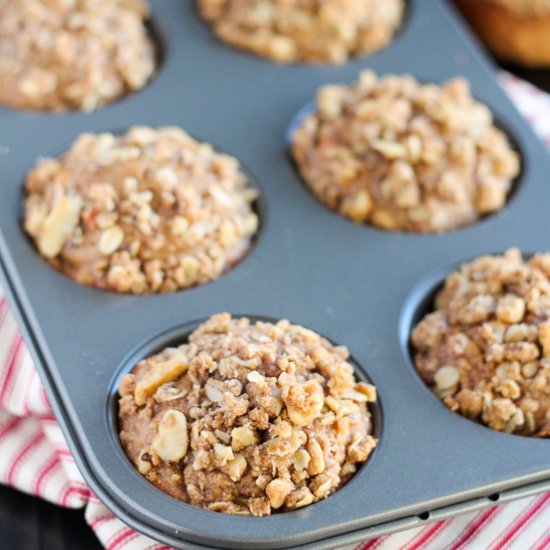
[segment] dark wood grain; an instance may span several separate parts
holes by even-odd
[[[75,510],[64,509],[36,498],[0,485],[0,550],[101,550],[102,546],[91,530],[85,522],[83,509]]]

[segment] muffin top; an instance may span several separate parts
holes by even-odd
[[[522,16],[545,16],[550,14],[550,0],[489,0],[489,2],[500,6],[510,11]]]
[[[251,187],[236,158],[215,152],[210,144],[197,142],[178,128],[162,128],[134,127],[121,137],[110,134],[82,134],[60,159],[44,159],[27,175],[24,226],[34,240],[40,253],[56,268],[80,283],[114,291],[136,293],[166,292],[189,287],[215,279],[235,264],[247,253],[258,226],[258,219],[252,208],[258,192]]]
[[[518,250],[512,249],[502,256],[483,256],[461,266],[460,270],[449,275],[436,299],[434,312],[427,315],[412,332],[415,365],[424,380],[450,409],[497,430],[529,436],[546,437],[550,435],[550,330],[550,254],[538,254],[525,261]]]
[[[421,84],[412,77],[390,75],[379,78],[371,71],[362,72],[358,82],[351,85],[328,85],[319,90],[315,111],[301,121],[292,138],[292,152],[298,168],[310,190],[328,207],[357,222],[368,223],[388,230],[416,232],[442,232],[473,223],[483,216],[497,211],[503,207],[519,168],[518,154],[512,150],[506,136],[494,126],[492,115],[487,107],[473,99],[466,80],[458,78],[441,85]]]
[[[334,346],[311,330],[283,321],[274,324],[221,314],[212,317],[191,334],[186,345],[167,349],[142,361],[121,380],[119,415],[120,438],[127,455],[146,479],[171,496],[210,511],[259,516],[302,507],[329,496],[346,482],[376,446],[376,439],[371,436],[371,418],[366,403],[376,401],[376,389],[369,384],[355,381],[347,348]]]
[[[90,111],[144,86],[155,70],[155,48],[144,24],[149,15],[148,6],[141,0],[2,0],[0,6],[0,104],[21,109],[53,111],[80,110]]]
[[[401,22],[404,8],[402,0],[198,0],[201,16],[212,25],[215,32],[225,42],[279,62],[343,63],[350,57],[366,54],[387,45]]]

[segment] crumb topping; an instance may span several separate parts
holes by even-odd
[[[292,152],[298,168],[310,190],[328,207],[359,223],[368,223],[387,230],[417,232],[442,232],[473,223],[488,214],[496,212],[504,206],[513,181],[519,172],[519,156],[512,149],[504,133],[494,126],[492,114],[486,106],[473,99],[466,79],[457,78],[442,85],[421,84],[412,77],[390,75],[379,78],[369,70],[362,73],[358,82],[351,85],[330,85],[319,89],[316,111],[304,119],[293,135]]]
[[[40,253],[56,268],[80,283],[114,291],[134,293],[168,292],[201,284],[219,277],[244,257],[258,228],[258,218],[252,209],[258,193],[250,184],[234,157],[215,152],[210,144],[197,142],[179,128],[162,128],[134,127],[121,137],[110,134],[82,134],[62,158],[43,159],[27,176],[24,227],[34,240]]]
[[[155,47],[144,24],[149,16],[149,9],[144,0],[2,0],[0,7],[0,103],[14,108],[53,111],[79,110],[90,111],[143,87],[155,71]]]
[[[436,298],[435,311],[427,315],[412,332],[412,342],[416,367],[424,380],[452,411],[456,411],[469,418],[483,423],[496,430],[528,436],[545,437],[550,436],[550,254],[538,254],[525,261],[517,249],[512,249],[502,256],[483,256],[461,266],[460,270],[447,277],[443,288]]]
[[[404,9],[403,0],[199,0],[199,9],[203,18],[211,24],[216,34],[227,43],[279,62],[344,63],[349,57],[363,55],[387,46],[401,22]]]
[[[302,507],[327,497],[348,481],[373,450],[377,442],[371,434],[371,416],[366,404],[376,401],[376,390],[371,384],[356,381],[346,348],[334,346],[311,330],[283,321],[274,324],[221,314],[212,317],[191,334],[187,344],[165,350],[140,362],[130,374],[124,376],[120,385],[120,438],[126,452],[141,474],[161,490],[178,499],[208,510],[235,514],[261,516]]]

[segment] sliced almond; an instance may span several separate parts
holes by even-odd
[[[165,413],[159,426],[159,430],[152,443],[152,449],[161,460],[168,462],[177,462],[183,458],[187,452],[189,440],[188,438],[186,417],[181,411],[170,409]]]
[[[160,386],[174,380],[183,374],[187,370],[188,365],[185,357],[181,355],[174,357],[167,361],[159,363],[151,370],[146,377],[137,382],[134,394],[134,398],[138,406],[143,406],[146,402],[148,397],[152,396]]]
[[[49,214],[43,223],[37,241],[38,249],[45,258],[53,258],[60,253],[66,241],[71,235],[78,224],[80,213],[82,206],[82,198],[75,196],[68,196],[63,198]]]

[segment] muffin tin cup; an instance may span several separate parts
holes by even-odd
[[[332,548],[527,495],[550,489],[549,441],[498,433],[449,411],[419,379],[404,348],[407,307],[434,287],[417,285],[428,273],[459,260],[516,246],[527,252],[550,250],[550,218],[546,212],[550,199],[550,157],[499,87],[493,70],[448,5],[437,0],[411,1],[405,26],[388,49],[340,66],[280,66],[222,45],[197,17],[192,1],[152,0],[153,15],[165,46],[164,64],[147,88],[94,113],[46,114],[0,109],[0,264],[3,281],[54,408],[83,476],[100,499],[126,523],[155,539],[178,548]],[[195,508],[161,493],[136,472],[122,452],[113,429],[112,394],[117,375],[142,353],[156,334],[184,335],[188,324],[222,311],[284,319],[306,326],[347,347],[359,365],[377,387],[383,408],[383,430],[377,452],[347,485],[327,499],[297,511],[260,518],[227,516]],[[258,180],[264,204],[261,235],[246,259],[214,283],[171,294],[143,296],[120,295],[78,285],[53,269],[37,254],[21,229],[20,217],[24,176],[42,154],[60,150],[84,131],[99,132],[114,128],[125,129],[136,124],[155,126],[176,125],[237,157]],[[410,73],[420,80],[439,82],[461,74],[470,79],[474,95],[489,106],[522,150],[522,174],[513,199],[502,212],[473,226],[439,236],[392,233],[351,222],[326,209],[306,190],[288,157],[284,134],[295,114],[313,98],[318,87],[325,83],[354,81],[364,67],[382,73]]]

